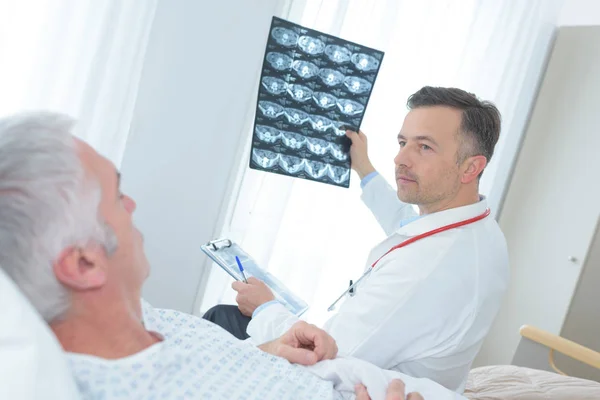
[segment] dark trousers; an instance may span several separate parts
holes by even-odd
[[[232,334],[239,339],[243,340],[248,338],[249,336],[246,332],[246,330],[251,318],[244,315],[240,312],[237,306],[233,305],[217,305],[208,310],[203,316],[203,318],[220,326]]]

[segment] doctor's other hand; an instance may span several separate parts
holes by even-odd
[[[351,168],[356,171],[361,180],[370,173],[375,172],[375,170],[368,156],[368,141],[366,135],[360,129],[358,132],[347,130],[345,135],[351,140],[352,144],[350,150],[351,164]]]
[[[251,317],[256,308],[263,304],[276,299],[274,295],[265,283],[253,277],[250,277],[247,284],[241,281],[237,281],[233,282],[232,287],[238,293],[236,299],[240,312],[246,316]]]
[[[385,400],[424,400],[422,396],[418,393],[410,393],[405,396],[405,387],[404,382],[398,379],[393,379],[390,383],[386,392]],[[361,384],[355,385],[356,400],[371,400],[371,399],[365,386]]]
[[[321,360],[333,359],[337,356],[338,348],[336,342],[328,333],[314,325],[309,324],[303,321],[299,321],[292,326],[286,333],[276,340],[257,346],[262,350],[271,354],[284,358],[290,362],[303,365],[313,365]]]

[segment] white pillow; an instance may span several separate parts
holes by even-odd
[[[21,400],[50,399],[74,400],[79,398],[75,382],[68,367],[66,359],[61,347],[51,330],[11,280],[0,267],[0,399],[16,399]]]

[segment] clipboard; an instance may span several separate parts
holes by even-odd
[[[202,251],[234,279],[239,281],[243,280],[235,259],[236,255],[240,260],[243,266],[246,277],[254,277],[264,282],[271,290],[277,301],[284,305],[289,311],[299,317],[308,309],[308,304],[299,297],[293,293],[281,282],[271,274],[260,267],[253,258],[248,255],[242,248],[231,240],[227,239],[219,239],[208,242],[200,247]]]

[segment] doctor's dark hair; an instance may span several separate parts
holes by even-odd
[[[477,155],[484,155],[489,163],[493,155],[495,146],[499,138],[501,127],[501,116],[499,111],[493,103],[479,100],[476,96],[461,89],[425,86],[413,94],[408,98],[407,105],[409,110],[422,107],[439,106],[444,106],[462,110],[461,132],[463,137],[458,156],[458,162],[462,163],[466,158]]]

